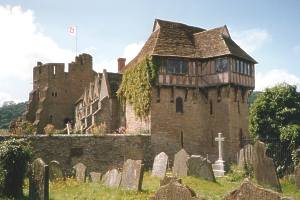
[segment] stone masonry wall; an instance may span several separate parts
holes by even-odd
[[[225,137],[224,150],[224,155],[225,161],[235,161],[236,154],[240,148],[240,139],[239,136],[241,129],[244,137],[248,135],[248,111],[246,102],[242,101],[241,92],[231,87],[228,86],[219,88],[211,88],[202,93],[197,89],[189,89],[186,94],[186,88],[174,88],[174,102],[171,102],[171,88],[160,88],[160,101],[156,102],[157,96],[156,89],[153,89],[152,95],[151,116],[151,139],[154,155],[164,150],[169,156],[172,161],[173,155],[181,149],[181,130],[183,133],[183,145],[189,154],[199,154],[208,158],[212,161],[216,161],[218,154],[218,147],[215,138],[219,132],[223,133],[223,137]],[[176,98],[180,96],[183,100],[183,113],[176,113]]]
[[[53,160],[60,162],[66,172],[70,174],[72,168],[76,163],[81,162],[87,166],[88,172],[93,171],[99,171],[104,173],[109,169],[115,167],[122,167],[125,160],[130,158],[133,159],[140,159],[144,160],[146,168],[152,167],[152,163],[153,157],[151,153],[150,136],[148,135],[107,135],[103,136],[81,135],[77,135],[65,136],[67,135],[49,136],[42,135],[36,136],[27,137],[31,142],[34,152],[34,158],[40,157],[47,163]],[[4,139],[4,137],[0,137],[0,141]]]

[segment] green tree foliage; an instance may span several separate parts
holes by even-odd
[[[1,174],[0,181],[1,185],[0,186],[0,196],[19,197],[23,196],[22,187],[24,179],[27,169],[28,163],[30,160],[32,155],[30,146],[28,142],[24,139],[16,139],[12,138],[14,139],[9,139],[4,141],[0,143],[0,176]]]
[[[252,107],[251,106],[260,94],[264,93],[259,91],[253,91],[255,92],[251,93],[251,95],[249,95],[247,103],[248,103],[248,107]]]
[[[155,81],[157,76],[157,66],[154,62],[152,58],[147,57],[135,66],[126,70],[123,76],[121,85],[117,93],[119,97],[132,105],[135,113],[138,117],[143,118],[147,117],[149,113],[151,105],[151,91],[152,85]]]
[[[267,144],[267,152],[273,159],[277,168],[277,172],[281,175],[293,168],[293,164],[297,161],[292,159],[295,154],[295,150],[300,146],[300,94],[296,90],[296,86],[292,86],[284,83],[268,89],[264,93],[260,94],[253,104],[250,109],[249,124],[249,129],[251,137],[255,140],[259,139]]]
[[[8,103],[6,103],[1,107],[0,108],[0,129],[8,129],[9,125],[11,121],[11,120],[15,119],[20,116],[25,112],[26,108],[26,104],[25,102],[16,104],[12,102]]]

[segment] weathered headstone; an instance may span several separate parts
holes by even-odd
[[[225,171],[224,169],[223,152],[223,148],[222,141],[223,143],[225,139],[226,138],[222,137],[222,133],[218,133],[218,137],[214,140],[218,142],[218,150],[219,154],[218,161],[217,159],[213,165],[212,164],[214,174],[216,177],[220,177],[224,176]]]
[[[189,156],[187,152],[183,149],[180,150],[180,151],[175,154],[174,159],[174,163],[172,171],[173,171],[174,175],[179,176],[187,176],[187,162],[189,158]]]
[[[178,177],[170,176],[165,176],[164,178],[160,180],[160,186],[163,186],[168,184],[172,182],[177,182],[181,184],[182,184],[182,180],[177,178]]]
[[[198,177],[211,181],[215,181],[215,177],[212,169],[212,165],[210,161],[203,157],[199,155],[192,155],[188,161],[188,170],[187,175],[189,176],[193,176]]]
[[[143,165],[141,160],[133,160],[129,159],[124,163],[123,168],[121,182],[121,187],[129,189],[141,191],[142,185],[144,170],[143,172],[144,165]]]
[[[63,179],[63,173],[60,163],[57,161],[51,161],[49,164],[49,177],[50,181],[54,181],[56,180]]]
[[[170,182],[170,183],[159,188],[154,197],[150,197],[150,199],[148,200],[205,200],[199,197],[196,197],[196,193],[191,189],[182,185],[179,183],[175,181],[176,182]]]
[[[247,165],[252,165],[253,163],[253,145],[249,144],[246,145],[241,149],[240,150],[237,154],[237,162],[238,166],[242,167],[246,164]]]
[[[243,182],[239,189],[233,191],[227,195],[225,197],[223,200],[292,200],[291,198],[281,197],[282,196],[278,193],[271,190],[265,189],[261,187],[255,185],[251,182],[247,180]]]
[[[103,177],[102,176],[102,181],[104,184],[105,185],[109,187],[118,187],[120,186],[121,178],[122,174],[116,169],[112,169],[112,170],[107,171]]]
[[[295,183],[298,189],[300,189],[300,162],[295,168]]]
[[[77,163],[74,167],[73,165],[73,169],[75,170],[75,177],[77,181],[81,182],[85,182],[86,178],[86,167],[85,165],[81,163]]]
[[[273,160],[266,155],[266,151],[265,144],[259,141],[255,143],[254,147],[253,162],[254,174],[258,184],[271,187],[277,190],[277,191],[281,191],[281,187],[278,179],[273,161]]]
[[[95,172],[90,172],[90,177],[92,182],[97,183],[95,182],[100,182],[101,180],[101,173]]]
[[[156,155],[154,160],[152,172],[152,176],[156,176],[162,178],[165,176],[167,168],[168,162],[168,158],[167,154],[166,154],[163,152],[159,153],[161,154]]]
[[[49,198],[49,167],[44,162],[41,158],[36,158],[38,159],[34,160],[31,166],[30,172],[30,176],[29,181],[30,181],[29,188],[29,193],[30,199],[39,200],[48,200]]]

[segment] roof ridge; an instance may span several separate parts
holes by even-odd
[[[155,21],[159,23],[160,22],[170,23],[184,26],[192,28],[201,29],[204,31],[205,30],[207,29],[205,29],[200,27],[194,26],[179,22],[169,21],[170,20],[155,19]]]
[[[225,25],[223,26],[222,26],[210,29],[195,33],[192,35],[195,35],[203,33],[208,33],[212,31],[217,31],[215,30],[227,28],[227,26]]]

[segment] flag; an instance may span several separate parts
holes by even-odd
[[[70,26],[68,29],[68,33],[72,36],[76,36],[77,32],[77,27],[75,26]]]

